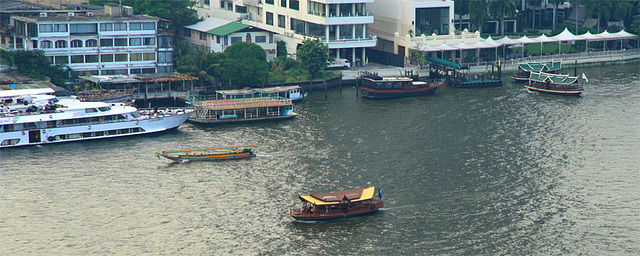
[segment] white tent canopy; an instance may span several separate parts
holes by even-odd
[[[603,40],[603,38],[596,35],[591,34],[588,30],[587,32],[581,35],[577,35],[584,40],[595,41]]]
[[[474,44],[469,45],[475,48],[473,49],[481,49],[494,48],[498,47],[498,46],[490,44],[489,43],[488,45],[486,41],[480,41]]]
[[[553,36],[550,38],[557,42],[560,41],[570,41],[583,40],[583,39],[573,34],[566,28],[561,32],[561,33],[555,36]]]
[[[539,41],[536,41],[530,38],[525,35],[523,37],[513,40],[520,44],[539,43],[537,42]]]
[[[454,45],[452,46],[460,50],[477,49],[474,47],[464,43],[463,41],[462,43]]]
[[[532,39],[534,40],[541,43],[553,42],[557,42],[557,40],[554,40],[548,37],[545,34],[541,34],[543,35],[533,38]]]
[[[497,47],[502,45],[503,44],[499,42],[494,40],[490,35],[488,38],[483,40],[482,43],[483,43],[490,46]]]
[[[621,30],[621,31],[614,33],[609,34],[615,37],[615,39],[631,39],[636,38],[639,36],[626,32],[625,30]]]
[[[495,41],[499,43],[502,45],[513,45],[521,43],[513,40],[506,36],[498,40]],[[487,40],[489,40],[488,38]]]
[[[445,51],[458,50],[458,48],[453,47],[447,44],[448,43],[443,43],[443,44],[433,47],[435,51]]]

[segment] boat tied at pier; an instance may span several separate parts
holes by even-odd
[[[542,93],[573,96],[580,96],[584,89],[580,82],[580,80],[588,81],[585,74],[583,73],[581,78],[574,76],[545,73],[544,72],[536,73],[531,72],[528,84],[524,86],[529,90]]]
[[[432,79],[426,82],[422,81],[416,81],[410,76],[386,77],[382,77],[375,73],[364,71],[358,79],[361,85],[360,87],[363,97],[371,99],[388,99],[415,96],[434,94],[439,86],[444,85],[443,81],[439,79]]]
[[[234,99],[212,100],[205,100],[193,102],[195,114],[188,120],[195,123],[210,124],[247,122],[271,120],[288,119],[296,117],[298,115],[294,112],[292,100],[276,96],[275,97],[240,98]]]

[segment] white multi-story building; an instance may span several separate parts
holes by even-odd
[[[264,49],[268,60],[273,59],[276,55],[276,44],[274,41],[274,33],[252,26],[233,21],[215,18],[206,18],[200,22],[189,26],[185,26],[181,37],[194,45],[203,46],[208,52],[224,52],[225,49],[234,43],[241,42],[255,43]]]
[[[394,34],[397,33],[403,36],[409,35],[418,37],[424,34],[430,36],[434,34],[439,35],[449,35],[453,30],[454,6],[454,2],[450,0],[379,0],[369,4],[369,10],[375,17],[375,21],[370,27],[371,33],[377,35],[379,40],[378,49],[389,52],[404,55],[407,45],[394,45]]]
[[[12,22],[15,27],[13,49],[36,50],[42,50],[52,63],[68,65],[74,73],[80,75],[93,74],[97,75],[118,74],[163,73],[173,72],[172,56],[173,50],[171,44],[173,34],[170,30],[161,28],[162,21],[158,18],[145,15],[133,15],[133,8],[114,4],[106,4],[104,12],[78,11],[63,13],[42,13],[36,17],[12,17]]]
[[[317,38],[328,45],[332,57],[349,59],[354,63],[367,58],[365,49],[376,46],[377,39],[369,33],[369,27],[374,21],[374,16],[367,11],[367,4],[373,3],[375,0],[322,0],[310,1],[288,0],[194,0],[197,2],[196,9],[200,17],[213,17],[227,19],[242,19],[242,23],[277,33],[276,39],[286,42],[288,53],[295,53],[299,43],[306,38]]]

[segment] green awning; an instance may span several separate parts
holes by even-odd
[[[247,25],[235,22],[232,22],[227,24],[213,29],[206,32],[217,36],[224,36],[243,29],[249,27],[249,25]]]
[[[433,62],[437,64],[443,65],[451,68],[460,69],[467,69],[468,67],[463,65],[435,57],[427,56],[426,60]]]

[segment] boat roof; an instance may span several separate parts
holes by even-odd
[[[548,81],[553,84],[557,84],[562,85],[575,83],[576,82],[578,78],[577,77],[573,77],[568,75],[552,74],[542,72],[538,73],[532,72],[530,74],[530,80],[536,82],[544,82]]]
[[[256,145],[252,144],[246,144],[248,145],[229,146],[221,147],[209,148],[199,149],[183,150],[165,151],[162,152],[165,153],[179,153],[196,151],[200,151],[217,150],[222,149],[241,148],[246,148],[251,147]]]
[[[195,104],[199,107],[202,107],[213,110],[243,109],[244,108],[268,107],[285,106],[293,105],[292,101],[288,99],[281,97],[259,97],[257,98],[246,98],[232,99],[212,100],[200,101]]]
[[[432,62],[438,64],[452,68],[457,69],[468,69],[468,67],[459,63],[455,63],[450,61],[438,58],[437,57],[427,56],[427,60]]]
[[[529,72],[539,72],[548,71],[546,72],[552,71],[556,71],[561,69],[561,61],[550,61],[546,62],[534,62],[522,64],[519,64],[519,68],[524,71]]]
[[[301,87],[297,85],[293,85],[295,86],[290,86],[259,88],[253,88],[229,90],[220,90],[216,91],[217,94],[226,95],[243,95],[259,93],[277,93],[284,92],[297,89],[300,89]]]
[[[310,203],[316,205],[336,205],[340,203],[340,201],[346,197],[349,202],[356,202],[360,201],[369,200],[373,198],[375,191],[375,186],[370,187],[366,188],[363,187],[355,189],[339,192],[316,193],[312,193],[307,196],[299,195],[299,197],[302,201]]]
[[[51,88],[43,88],[39,89],[25,89],[5,90],[0,90],[0,98],[6,98],[23,96],[32,95],[45,94],[54,93],[55,91]]]

